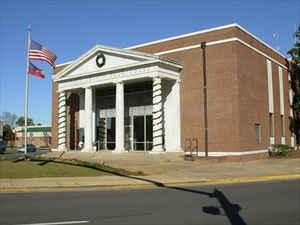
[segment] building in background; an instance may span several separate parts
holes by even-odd
[[[43,125],[39,126],[28,126],[27,129],[27,143],[36,145],[38,147],[43,147],[47,148],[51,146],[51,136],[52,138],[51,126]],[[15,146],[20,146],[24,144],[25,128],[23,127],[17,127],[14,129],[15,135]]]
[[[4,139],[3,138],[3,125],[1,121],[0,122],[0,140]]]
[[[259,154],[267,152],[268,147],[274,144],[283,144],[294,145],[294,136],[289,130],[289,119],[292,115],[289,96],[289,78],[283,55],[236,23],[224,26],[155,41],[123,49],[97,45],[74,61],[58,65],[53,73],[52,118],[52,150],[82,149],[84,151],[95,151],[93,143],[98,142],[99,149],[118,152],[135,151],[149,151],[153,153],[182,151],[193,139],[193,147],[197,145],[201,156],[205,153],[205,123],[203,73],[205,67],[207,82],[207,113],[208,155],[213,156]]]

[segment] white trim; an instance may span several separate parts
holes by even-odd
[[[252,37],[262,44],[269,48],[273,51],[280,55],[281,56],[285,58],[287,57],[285,56],[275,49],[269,45],[253,34],[248,31],[244,28],[238,24],[236,24],[237,27]]]
[[[201,44],[196,44],[198,45],[194,45],[180,48],[164,51],[156,53],[153,54],[155,55],[159,55],[171,53],[175,52],[188,50],[201,47]],[[220,44],[233,41],[238,41],[238,38],[230,38],[226,39],[215,41],[210,42],[206,43],[207,46],[216,45],[216,44]]]
[[[74,61],[73,59],[72,61],[68,61],[60,64],[57,64],[56,67],[60,67],[68,64],[72,64]]]
[[[279,65],[283,68],[287,69],[287,67],[276,60],[272,58],[266,54],[259,50],[249,44],[245,42],[240,39],[238,39],[238,41],[250,48],[252,49],[258,53],[264,56],[268,59]],[[283,56],[282,56],[282,57],[286,58]]]
[[[283,80],[282,69],[279,65],[278,67],[278,71],[279,81],[279,88],[280,100],[279,98],[280,102],[280,114],[283,115],[285,114],[284,105],[284,93]]]
[[[155,55],[161,55],[175,52],[188,50],[201,47],[201,45],[199,44],[195,45],[179,48],[169,50],[156,53],[153,54]]]
[[[274,99],[273,94],[273,87],[272,70],[272,65],[270,60],[268,59],[266,59],[267,69],[267,76],[268,92],[268,101],[269,113],[274,113],[274,102],[273,97]]]
[[[118,71],[123,71],[126,69],[130,70],[131,68],[140,67],[144,67],[153,64],[157,63],[157,61],[155,60],[147,61],[135,63],[110,68],[101,70],[102,71],[94,71],[82,73],[77,74],[76,76],[68,77],[69,76],[61,78],[58,77],[53,80],[57,81],[64,81],[68,80],[77,79],[83,77],[92,76],[96,75],[112,73]]]
[[[271,57],[259,50],[247,43],[240,39],[236,37],[232,38],[230,38],[216,41],[208,42],[206,44],[207,46],[211,46],[219,44],[228,43],[228,42],[237,41],[253,50],[262,55],[273,62],[285,69],[287,69],[287,67]],[[173,49],[165,51],[154,53],[154,55],[160,55],[177,52],[179,51],[183,51],[201,47],[201,44],[196,44],[198,45],[193,45],[180,48]]]
[[[79,57],[71,64],[53,76],[54,81],[60,81],[62,77],[79,66],[84,62],[90,57],[100,51],[105,53],[114,54],[120,55],[133,58],[142,60],[143,61],[149,61],[153,62],[153,61],[162,63],[174,66],[178,68],[182,68],[181,64],[174,60],[173,60],[162,58],[153,54],[152,54],[130,50],[123,49],[106,46],[101,45],[97,45]],[[100,71],[97,72],[104,72],[104,70]]]
[[[232,24],[226,25],[218,27],[202,30],[190,33],[180,35],[166,38],[155,41],[148,42],[141,44],[136,45],[125,48],[126,49],[132,49],[142,47],[149,45],[155,44],[172,40],[174,40],[191,36],[200,34],[214,31],[219,30],[225,29],[237,26],[239,26],[238,24],[234,23]]]
[[[218,157],[225,156],[239,156],[248,155],[264,153],[268,152],[268,150],[266,149],[262,150],[247,151],[243,152],[208,152],[208,156],[214,156]],[[198,156],[205,156],[205,152],[198,152]],[[186,155],[190,154],[190,152],[185,152]],[[195,154],[197,154],[196,152]]]
[[[174,67],[171,69],[180,71],[183,67],[182,66],[178,64],[174,64],[167,61],[161,61],[159,58],[158,60],[154,60],[144,61],[136,63],[131,63],[131,64],[114,67],[99,71],[94,71],[86,73],[81,73],[76,75],[76,78],[75,76],[69,77],[63,77],[65,74],[64,73],[54,77],[54,81],[63,81],[81,78],[82,77],[97,75],[111,73],[118,71],[131,70],[131,69],[143,67],[148,66],[152,64],[157,64],[170,66]],[[69,66],[65,68],[69,68]],[[65,72],[67,73],[69,72],[67,71]]]
[[[150,45],[168,41],[187,37],[204,33],[225,29],[233,27],[236,27],[240,29],[244,32],[249,35],[256,40],[281,56],[285,58],[287,58],[278,51],[248,31],[240,25],[236,23],[231,24],[218,27],[207,29],[190,33],[176,36],[162,39],[155,41],[149,42],[142,44],[131,46],[124,49],[133,49]]]
[[[221,44],[234,41],[239,41],[240,39],[236,37],[232,37],[234,38],[230,38],[216,41],[208,42],[207,41],[206,46],[216,45],[217,44]]]

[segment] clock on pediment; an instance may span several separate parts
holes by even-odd
[[[99,68],[103,67],[105,65],[105,61],[106,59],[103,53],[99,53],[96,58],[96,63]]]

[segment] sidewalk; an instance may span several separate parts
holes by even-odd
[[[45,189],[105,187],[108,188],[145,187],[191,184],[201,184],[243,182],[266,180],[300,178],[300,158],[292,159],[265,159],[242,162],[216,162],[212,160],[187,161],[183,160],[183,153],[154,154],[142,153],[136,153],[114,154],[110,152],[83,153],[73,152],[67,152],[63,154],[62,158],[75,158],[87,161],[102,163],[108,165],[133,171],[143,171],[147,176],[134,176],[122,177],[114,175],[110,176],[90,177],[72,177],[50,178],[16,179],[0,179],[0,191],[19,191]],[[56,151],[45,154],[50,157],[56,157],[62,154]]]

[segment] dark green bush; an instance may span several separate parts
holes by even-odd
[[[290,152],[294,150],[294,148],[288,145],[282,144],[274,144],[270,150],[269,148],[269,154],[271,157],[276,156],[274,157],[279,156],[287,156],[291,153]]]

